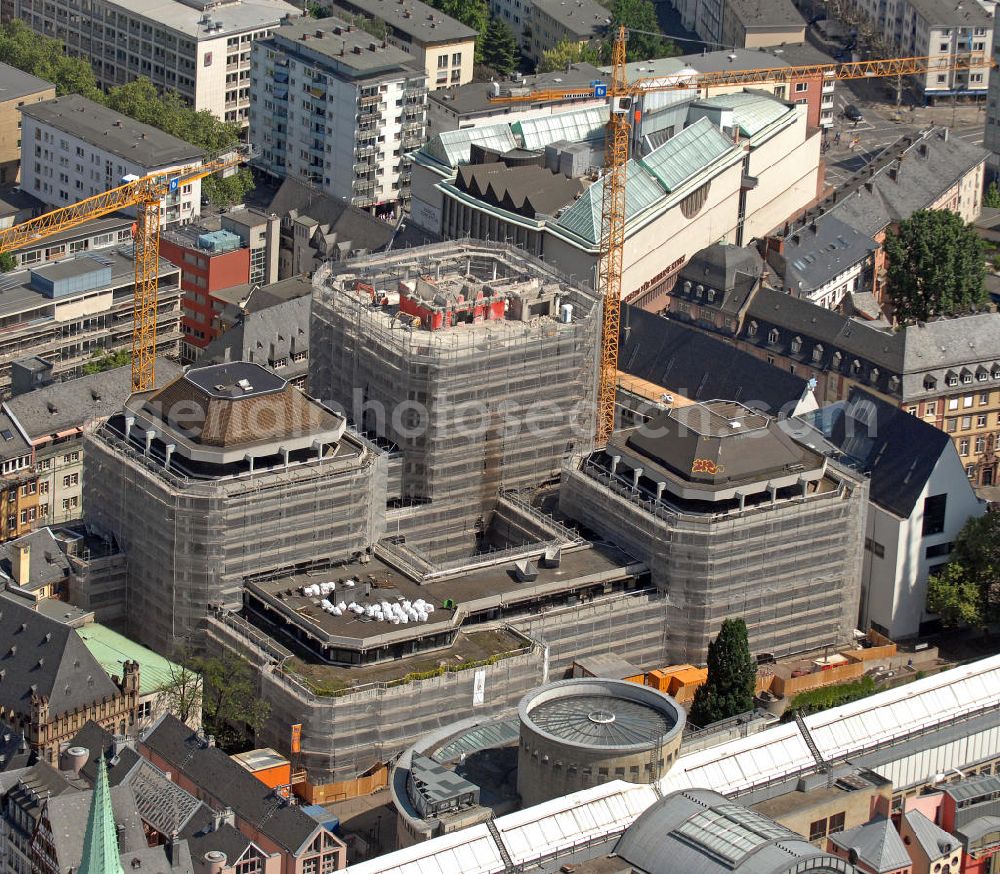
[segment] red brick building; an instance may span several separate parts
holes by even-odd
[[[209,231],[193,226],[187,226],[161,235],[160,255],[181,269],[182,308],[181,324],[184,335],[182,346],[182,358],[189,361],[217,335],[218,331],[213,325],[213,319],[225,304],[215,299],[213,293],[248,283],[250,276],[250,251],[236,234],[223,230]]]

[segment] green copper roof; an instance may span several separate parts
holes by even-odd
[[[707,119],[702,118],[686,128],[641,159],[629,161],[626,168],[626,222],[667,197],[715,161],[734,150],[734,145]],[[590,186],[573,205],[560,216],[556,224],[590,243],[597,243],[600,235],[603,192],[603,178]]]
[[[598,243],[600,236],[604,181],[603,178],[589,186],[576,202],[559,217],[557,225],[591,243]],[[634,160],[630,160],[626,166],[626,222],[641,212],[665,197],[664,193],[653,177]]]
[[[140,668],[140,695],[152,694],[169,685],[180,668],[165,658],[99,623],[94,623],[78,628],[77,632],[89,651],[109,675],[121,676],[124,661],[137,661]]]
[[[700,101],[696,104],[734,110],[734,121],[744,136],[752,137],[778,119],[792,112],[791,108],[773,96],[749,92],[739,92],[721,95]]]
[[[701,118],[677,134],[638,162],[656,178],[668,192],[673,192],[693,176],[702,171],[712,162],[733,148],[733,143],[714,125],[706,118]]]
[[[117,837],[117,830],[113,814],[105,760],[102,753],[98,762],[98,771],[90,808],[84,840],[82,858],[77,874],[124,874],[120,859]]]

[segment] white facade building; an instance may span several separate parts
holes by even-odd
[[[285,17],[301,15],[301,9],[281,0],[100,0],[23,0],[0,0],[2,21],[21,20],[39,34],[62,40],[68,54],[90,59],[99,85],[107,89],[144,76],[160,89],[176,93],[198,110],[207,110],[223,120],[247,125],[249,103],[250,55],[252,42],[267,36]]]
[[[153,172],[200,166],[205,155],[198,147],[76,95],[69,95],[22,108],[22,189],[52,207],[67,206],[120,185],[124,176],[143,176]],[[201,182],[193,181],[165,197],[161,214],[161,224],[186,224],[199,216],[201,209]]]
[[[868,473],[871,483],[866,527],[859,628],[873,628],[896,641],[920,635],[922,623],[932,617],[926,610],[928,579],[947,565],[954,543],[967,520],[984,514],[986,505],[976,497],[958,452],[948,434],[902,409],[855,388],[847,399],[800,418],[822,433],[814,435],[817,445],[829,440],[827,447],[847,463]]]
[[[270,38],[254,45],[251,84],[250,136],[261,152],[256,165],[273,176],[295,178],[359,207],[391,209],[409,197],[409,163],[406,155],[423,142],[426,111],[426,82],[423,68],[398,49],[378,43],[371,35],[334,17],[321,20],[304,19],[282,26]]]

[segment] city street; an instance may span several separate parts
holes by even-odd
[[[828,147],[825,156],[827,185],[840,185],[852,174],[866,165],[884,148],[907,134],[916,132],[933,124],[951,127],[952,134],[969,143],[982,146],[985,115],[983,103],[959,103],[925,107],[895,106],[889,85],[867,82],[838,82],[835,91],[836,110],[833,126],[827,134]],[[844,117],[844,108],[851,103],[861,110],[865,120],[855,123]],[[835,141],[839,131],[840,142]]]

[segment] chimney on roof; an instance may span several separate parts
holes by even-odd
[[[170,864],[171,869],[176,869],[181,867],[181,844],[178,833],[175,830],[171,835],[167,848],[167,854]]]
[[[812,221],[809,226],[810,231],[814,234],[818,234],[818,229],[817,225],[815,221]]]
[[[21,586],[25,586],[29,583],[30,573],[30,543],[22,543],[20,544],[15,544],[13,574],[15,582]]]

